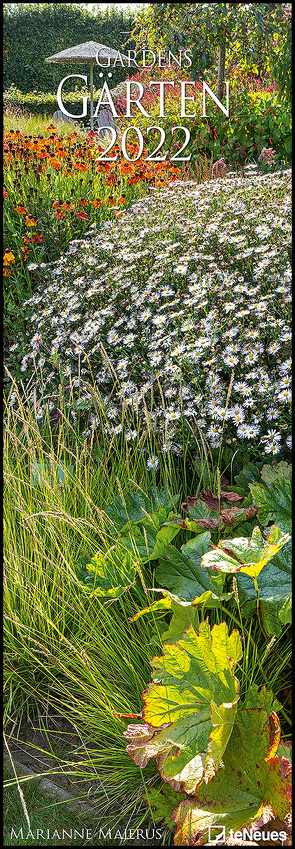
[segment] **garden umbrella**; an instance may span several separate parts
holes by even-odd
[[[63,63],[90,64],[90,121],[91,129],[93,129],[93,67],[96,60],[97,51],[99,51],[98,59],[102,62],[109,57],[115,60],[118,56],[118,50],[114,49],[93,41],[89,41],[65,50],[46,58],[44,62]],[[129,63],[129,58],[120,52],[120,58],[121,56],[124,64]]]

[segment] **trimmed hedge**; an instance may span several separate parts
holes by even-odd
[[[5,91],[13,84],[26,94],[40,88],[44,92],[56,91],[63,76],[72,73],[86,73],[79,64],[70,66],[51,63],[44,65],[44,58],[87,41],[95,41],[124,52],[123,40],[128,41],[128,49],[135,49],[135,41],[129,39],[133,26],[133,13],[117,8],[114,3],[103,13],[96,5],[95,16],[79,4],[57,3],[38,3],[36,4],[4,4],[3,63],[3,87]],[[113,87],[122,80],[122,70],[119,66],[113,69]]]

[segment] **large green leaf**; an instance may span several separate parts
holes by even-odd
[[[124,551],[120,546],[117,546],[105,554],[97,552],[86,567],[88,574],[87,578],[84,578],[84,585],[91,595],[95,595],[106,599],[117,598],[123,594],[135,581],[137,569],[137,564],[129,553]]]
[[[175,792],[168,784],[162,783],[160,787],[154,788],[148,788],[143,796],[143,799],[152,811],[152,816],[153,822],[164,822],[171,830],[175,828],[175,824],[171,817],[171,812],[179,802],[186,798],[185,794]]]
[[[171,497],[166,487],[162,488],[158,492],[155,487],[150,487],[148,494],[144,493],[140,490],[126,494],[124,500],[120,497],[116,498],[104,511],[109,518],[116,529],[120,531],[127,525],[145,520],[147,514],[150,515],[156,512],[160,517],[160,511],[163,511],[161,516],[162,524],[167,518],[168,512],[173,509],[179,496]]]
[[[173,614],[168,630],[162,634],[162,642],[178,639],[191,623],[197,628],[199,623],[197,611],[193,608],[199,606],[203,608],[219,608],[222,601],[231,598],[232,593],[223,593],[224,578],[216,571],[209,576],[200,565],[201,555],[208,550],[210,543],[210,533],[206,532],[197,536],[182,547],[181,551],[170,545],[165,548],[166,559],[160,558],[160,564],[156,571],[156,578],[158,583],[163,584],[166,589],[155,588],[153,592],[161,592],[164,597],[135,614],[133,621],[142,615],[152,613],[162,609],[170,610]]]
[[[268,691],[264,685],[260,690],[257,684],[252,683],[249,687],[241,706],[242,709],[249,708],[255,708],[260,707],[267,711],[270,716],[272,712],[277,711],[281,708],[281,704],[274,698],[272,691]]]
[[[164,510],[165,516],[165,525],[162,524],[162,517],[157,514],[152,514],[149,519],[145,518],[138,524],[133,524],[129,530],[125,531],[120,541],[136,558],[144,563],[150,560],[156,560],[161,556],[165,556],[166,548],[179,532],[181,528],[174,523],[170,523],[166,522],[166,514]]]
[[[256,580],[259,574],[268,561],[275,556],[290,538],[290,534],[283,534],[275,524],[269,530],[267,540],[264,540],[259,527],[254,528],[251,539],[244,537],[236,538],[232,540],[220,540],[218,546],[211,551],[204,554],[201,560],[201,566],[212,568],[228,573],[234,573],[239,572],[244,573]]]
[[[209,531],[197,536],[182,547],[181,552],[173,545],[167,546],[165,559],[161,558],[156,571],[156,579],[158,584],[170,590],[178,600],[204,604],[208,607],[216,607],[217,599],[228,597],[222,594],[222,582],[216,570],[209,575],[201,568],[201,559],[204,554],[209,551],[211,537]],[[210,576],[219,577],[219,590],[210,583]]]
[[[285,461],[281,461],[272,465],[268,464],[264,465],[261,472],[261,476],[264,483],[269,487],[273,484],[274,481],[281,478],[291,480],[292,476],[292,466]]]
[[[193,845],[207,843],[209,827],[215,827],[215,838],[224,826],[226,839],[231,828],[236,832],[243,827],[250,827],[258,816],[266,823],[272,816],[283,820],[290,810],[291,765],[285,757],[268,757],[273,748],[273,725],[275,713],[269,718],[267,711],[255,708],[238,711],[235,724],[224,755],[224,769],[220,770],[207,786],[203,784],[193,799],[188,799],[180,803],[171,815],[177,825],[177,829],[174,840],[175,845]]]
[[[258,518],[259,522],[264,526],[268,525],[270,521],[274,521],[286,532],[291,532],[292,506],[291,480],[286,478],[284,479],[280,478],[271,482],[271,487],[264,484],[254,482],[250,484],[250,488],[255,504],[259,507]]]
[[[214,626],[211,632],[208,621],[200,623],[198,634],[191,625],[176,644],[163,646],[163,656],[152,659],[153,681],[143,695],[145,705],[143,712],[144,726],[129,726],[124,736],[131,741],[126,750],[135,762],[144,766],[151,757],[156,756],[159,773],[177,791],[183,789],[192,794],[203,780],[208,781],[222,764],[222,758],[233,728],[239,696],[239,683],[234,674],[235,663],[242,657],[241,638],[236,630],[229,635],[226,622]]]
[[[259,596],[259,609],[261,622],[267,636],[280,636],[282,626],[291,622],[292,586],[292,551],[291,540],[289,540],[278,554],[267,564],[259,575],[257,581]],[[237,572],[236,577],[240,607],[243,616],[250,617],[255,613],[257,597],[252,579]]]
[[[180,638],[191,624],[197,630],[199,626],[199,618],[197,608],[193,606],[190,602],[182,602],[176,597],[164,590],[157,590],[154,591],[163,593],[163,598],[153,603],[148,607],[137,612],[130,621],[135,621],[143,615],[156,612],[160,610],[172,612],[173,615],[168,628],[161,633],[161,643],[169,642],[173,642]]]
[[[235,475],[235,483],[239,488],[241,490],[241,494],[249,494],[249,487],[250,483],[254,481],[261,482],[261,478],[259,470],[255,464],[248,463],[239,473]]]
[[[202,490],[199,498],[188,498],[187,502],[183,503],[182,507],[189,516],[184,519],[178,519],[176,520],[182,527],[199,534],[202,530],[208,530],[222,532],[235,527],[239,524],[256,515],[257,511],[257,507],[253,506],[251,495],[247,500],[230,489],[226,492],[221,489],[220,496],[220,503],[217,497],[209,490]]]

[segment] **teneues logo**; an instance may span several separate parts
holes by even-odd
[[[214,825],[216,826],[209,826],[208,839],[208,844],[215,845],[218,843],[224,843],[226,839],[249,841],[254,843],[258,843],[261,841],[276,841],[283,844],[287,837],[286,831],[277,831],[253,829],[252,826],[250,829],[244,828],[235,832],[232,828],[227,834],[225,826]]]

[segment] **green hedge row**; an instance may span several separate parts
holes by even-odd
[[[124,44],[129,38],[134,25],[132,12],[120,9],[113,4],[103,13],[95,3],[95,15],[83,8],[83,4],[60,3],[14,4],[6,3],[4,7],[3,31],[3,87],[6,91],[13,82],[22,92],[29,92],[39,88],[45,92],[56,91],[61,78],[70,73],[84,73],[80,65],[66,66],[52,63],[44,64],[44,59],[63,50],[88,41],[94,41],[124,52]],[[122,71],[119,66],[113,70],[113,85],[117,85],[122,79]],[[128,49],[135,48],[135,42],[131,39],[128,43]]]
[[[3,95],[4,108],[11,105],[24,108],[30,113],[34,115],[52,116],[55,111],[59,109],[56,93],[30,92],[24,94],[13,86]],[[90,96],[83,85],[83,89],[72,92],[68,92],[62,95],[62,100],[66,109],[73,114],[79,114],[82,110],[82,103],[83,95],[88,94],[88,118],[90,114]],[[99,97],[100,91],[94,88],[93,95],[95,108]]]

